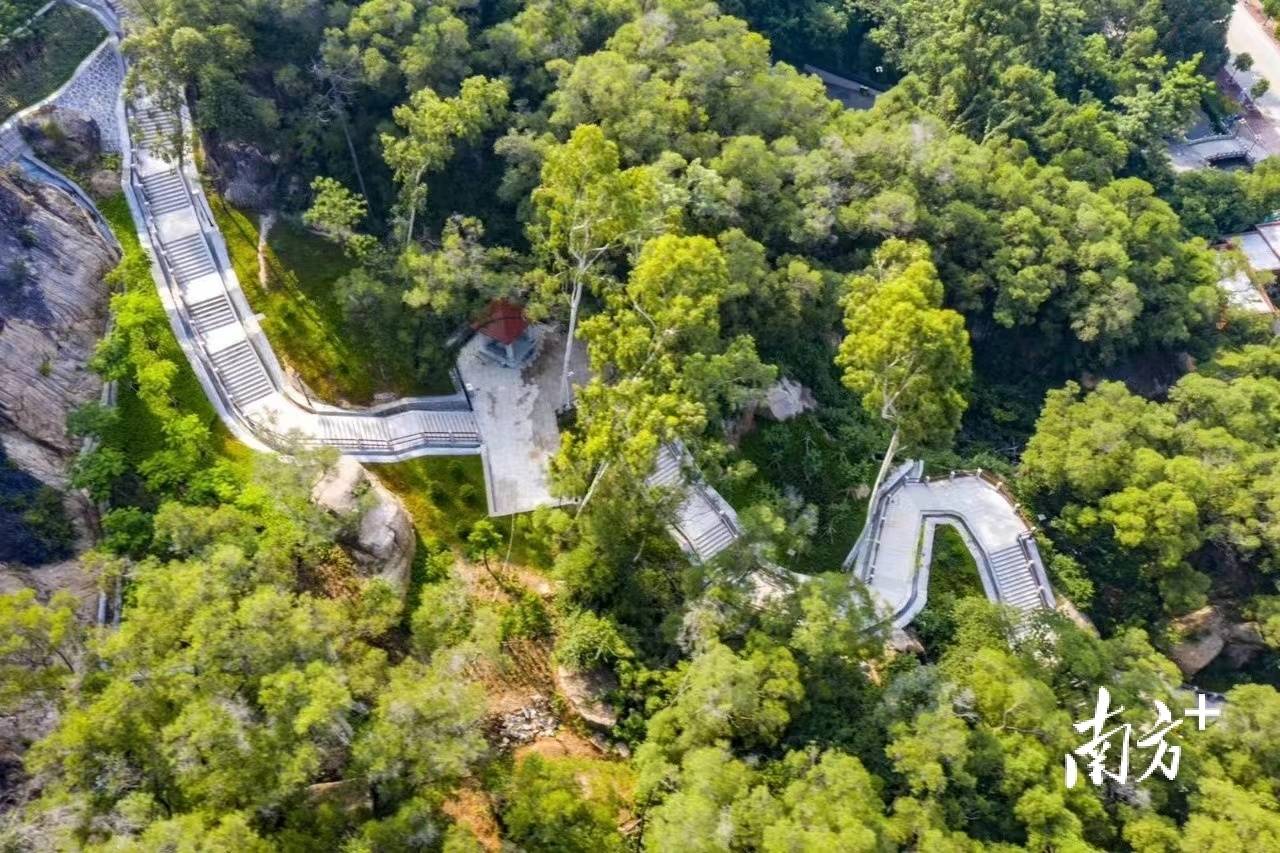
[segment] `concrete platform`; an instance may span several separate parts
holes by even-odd
[[[565,502],[551,496],[548,469],[549,461],[559,448],[560,437],[555,414],[559,401],[559,383],[564,347],[562,334],[538,325],[532,329],[537,339],[538,352],[527,366],[517,369],[500,366],[480,353],[483,337],[476,335],[462,348],[457,365],[470,394],[474,413],[484,445],[489,477],[490,515],[502,516]],[[574,373],[581,378],[588,375],[584,345],[575,348]]]

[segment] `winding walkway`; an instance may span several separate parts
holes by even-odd
[[[161,112],[142,99],[125,106],[127,133],[134,137],[125,144],[125,189],[140,238],[151,251],[154,273],[175,334],[221,417],[241,440],[258,449],[333,447],[362,461],[393,461],[431,454],[480,453],[482,444],[475,418],[461,389],[448,396],[407,398],[374,408],[348,410],[313,402],[286,380],[283,370],[241,288],[211,210],[190,164],[178,162],[164,152],[164,141],[178,131],[178,118]]]
[[[939,525],[957,529],[976,563],[985,593],[990,600],[1026,612],[1057,606],[1030,525],[1000,483],[982,472],[963,472],[929,480],[923,476],[923,462],[911,461],[899,467],[887,480],[872,503],[871,517],[843,566],[868,586],[883,618],[898,629],[910,623],[926,604],[934,532]],[[663,446],[648,484],[682,490],[671,528],[672,534],[691,558],[707,563],[743,536],[735,510],[712,488],[696,476],[691,458],[677,446]],[[804,577],[778,566],[771,566],[751,579],[759,602],[804,581]]]
[[[907,624],[925,607],[934,532],[938,526],[949,525],[958,531],[976,562],[987,598],[1025,612],[1056,605],[1031,528],[1000,483],[982,472],[954,473],[948,477],[929,479],[923,476],[923,462],[912,461],[897,469],[877,496],[864,534],[849,555],[845,565],[867,584],[898,628]]]
[[[315,402],[289,381],[245,297],[193,166],[165,154],[163,142],[179,130],[184,117],[163,113],[143,98],[126,100],[122,85],[124,65],[119,53],[120,13],[114,0],[79,0],[79,4],[96,14],[112,35],[48,103],[65,97],[71,106],[92,114],[106,135],[115,135],[106,148],[121,150],[123,186],[140,240],[152,259],[152,273],[175,335],[207,395],[228,428],[244,443],[258,450],[333,447],[364,462],[393,461],[434,454],[482,454],[484,445],[467,397],[459,382],[455,393],[446,396],[407,398],[357,411]],[[6,126],[0,140],[7,144],[9,157],[58,183],[58,173],[36,162],[16,132],[16,122]],[[115,90],[107,94],[107,109],[100,108],[103,84]]]
[[[164,141],[176,132],[183,117],[164,113],[142,98],[127,102],[121,90],[116,107],[124,189],[140,240],[152,259],[152,274],[177,339],[208,397],[229,429],[246,444],[261,451],[330,446],[361,461],[382,462],[428,455],[482,454],[491,491],[494,483],[476,415],[460,379],[453,395],[402,399],[362,410],[347,410],[314,402],[287,383],[279,362],[244,295],[193,166],[166,155]],[[1030,527],[998,484],[980,473],[925,480],[921,462],[901,466],[875,496],[869,522],[844,565],[869,586],[887,620],[902,628],[925,606],[933,530],[942,523],[957,527],[976,560],[987,597],[1025,611],[1055,605]],[[647,484],[677,490],[681,497],[669,530],[691,559],[707,563],[744,536],[735,510],[698,475],[691,456],[679,445],[662,446]],[[758,597],[770,597],[804,579],[778,566],[752,576]],[[115,34],[100,51],[118,58],[119,19],[112,0],[82,0]],[[107,65],[100,56],[81,67],[98,77]],[[70,184],[51,169],[45,178]]]

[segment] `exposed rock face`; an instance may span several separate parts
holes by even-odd
[[[86,365],[107,324],[108,291],[103,278],[119,260],[118,248],[108,244],[85,211],[61,191],[17,175],[0,173],[0,304],[0,433],[15,460],[43,479],[57,477],[77,448],[77,441],[65,431],[67,412],[99,396],[102,382]]]
[[[504,749],[528,743],[541,738],[553,736],[559,727],[559,723],[547,698],[536,694],[529,704],[509,712],[497,715],[489,720],[490,739],[500,747]]]
[[[384,580],[403,593],[407,589],[416,540],[412,519],[398,498],[370,476],[363,466],[348,457],[342,457],[316,484],[312,492],[312,501],[339,516],[355,516],[351,534],[345,542],[363,573]]]
[[[95,164],[102,148],[102,136],[97,122],[82,113],[53,106],[45,106],[23,121],[23,137],[38,157],[83,168],[87,168]]]
[[[783,377],[767,390],[765,397],[765,406],[772,419],[779,421],[785,421],[817,408],[817,402],[811,391],[799,382]]]
[[[1231,623],[1217,607],[1208,606],[1175,620],[1172,626],[1179,635],[1186,638],[1170,651],[1170,656],[1188,679],[1223,654],[1231,665],[1237,668],[1246,664],[1266,646],[1256,623]]]
[[[570,707],[586,722],[602,728],[611,728],[618,723],[617,710],[605,701],[605,695],[619,687],[618,680],[611,671],[603,667],[584,672],[576,672],[558,665],[555,669],[555,681]]]
[[[269,210],[275,206],[275,167],[266,155],[253,146],[240,143],[226,143],[218,148],[214,159],[224,199],[236,207],[262,212]]]

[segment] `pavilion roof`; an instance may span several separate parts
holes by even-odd
[[[522,335],[529,325],[520,306],[505,299],[495,299],[490,302],[481,318],[473,324],[473,329],[505,345],[513,343]]]

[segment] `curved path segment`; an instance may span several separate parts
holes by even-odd
[[[390,461],[428,454],[480,453],[482,441],[466,394],[402,399],[386,405],[355,411],[314,403],[288,383],[279,362],[244,295],[206,199],[190,165],[164,154],[165,142],[177,131],[179,118],[165,114],[140,99],[125,107],[131,142],[125,145],[125,188],[140,236],[150,249],[160,293],[177,337],[219,413],[241,440],[257,448],[334,447],[363,461]]]
[[[949,525],[958,531],[975,560],[986,595],[991,600],[1024,611],[1055,607],[1056,603],[1035,542],[1033,531],[999,482],[982,473],[954,473],[946,478],[924,479],[922,462],[912,461],[898,468],[876,496],[866,530],[845,563],[873,591],[898,628],[907,624],[925,607],[934,531],[938,526]]]
[[[20,136],[19,121],[45,104],[56,103],[86,113],[100,125],[107,150],[120,150],[123,159],[122,184],[140,240],[152,259],[153,276],[173,330],[208,398],[233,435],[257,451],[332,447],[365,462],[395,461],[425,455],[485,454],[471,402],[455,372],[453,395],[400,399],[383,405],[356,410],[318,403],[290,383],[244,295],[193,166],[164,153],[182,118],[155,109],[144,97],[127,100],[123,85],[125,65],[119,49],[122,13],[116,0],[69,0],[97,15],[110,35],[57,92],[0,126],[0,163],[15,162],[33,176],[60,186],[102,219],[80,188],[33,155]]]
[[[127,102],[121,86],[114,118],[123,157],[123,186],[141,242],[151,255],[153,276],[177,339],[212,404],[234,435],[261,452],[304,447],[332,447],[361,461],[385,462],[425,455],[481,454],[485,463],[491,511],[497,504],[491,468],[472,403],[456,371],[454,395],[408,398],[357,411],[316,403],[291,386],[244,295],[194,168],[164,152],[184,117],[165,114],[142,98]],[[958,529],[975,560],[988,598],[1027,611],[1056,605],[1030,527],[999,483],[977,472],[930,480],[923,478],[923,462],[910,462],[897,469],[875,496],[867,525],[844,565],[869,586],[887,620],[902,628],[925,606],[934,528],[945,523]],[[661,447],[648,485],[678,490],[681,499],[670,527],[671,534],[692,559],[707,563],[744,535],[735,510],[698,475],[691,456],[678,444]],[[101,19],[113,36],[80,71],[98,74],[109,52],[119,63],[120,17],[113,0],[79,0]],[[752,576],[758,599],[768,598],[804,581],[803,577],[777,566]],[[15,156],[92,207],[72,183],[19,149]],[[547,448],[535,448],[533,437],[502,443],[504,455],[545,456]],[[520,495],[518,509],[531,509],[538,494]]]
[[[123,185],[140,239],[152,258],[153,274],[176,337],[218,414],[239,440],[259,450],[332,446],[363,461],[391,461],[429,454],[482,453],[482,440],[462,386],[453,395],[402,399],[373,409],[352,410],[316,403],[290,384],[241,288],[192,165],[165,154],[165,141],[178,131],[183,118],[157,110],[143,98],[126,101],[122,86],[117,96],[116,122],[105,121],[104,131],[117,130],[123,159]],[[81,0],[114,35],[104,47],[119,62],[120,13],[114,0]]]
[[[1030,526],[1000,482],[982,472],[954,473],[945,478],[924,479],[922,462],[912,460],[896,469],[876,495],[866,527],[843,565],[868,586],[879,610],[896,629],[906,626],[925,607],[934,534],[938,526],[949,525],[958,531],[974,559],[987,598],[1025,612],[1057,606]],[[670,530],[689,557],[705,563],[743,536],[736,512],[716,491],[697,477],[688,454],[676,446],[662,447],[649,485],[681,489],[681,498]],[[804,577],[776,565],[752,578],[757,601],[765,600],[803,581]]]

